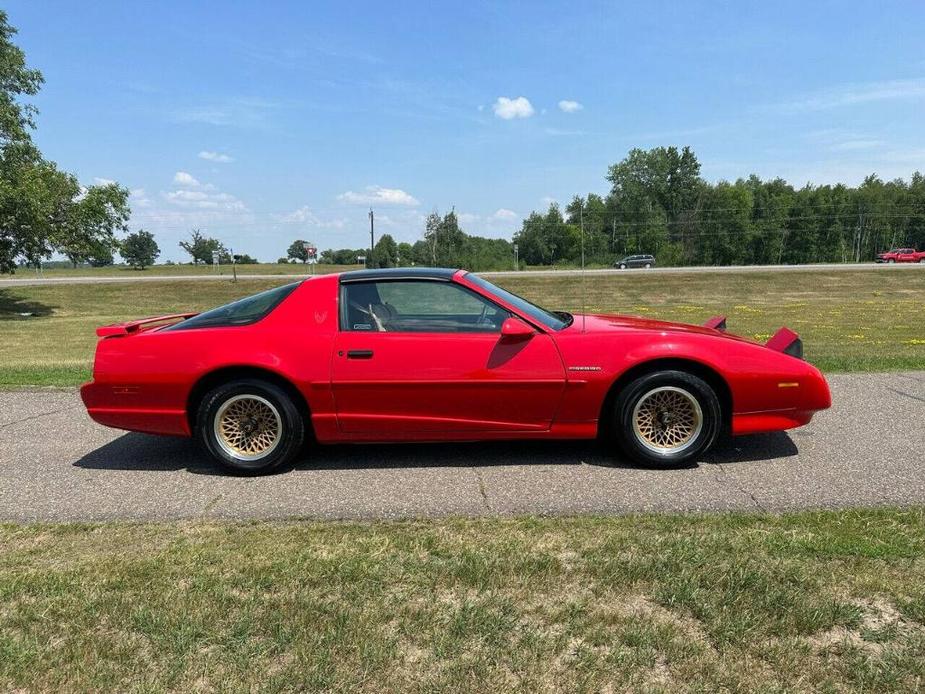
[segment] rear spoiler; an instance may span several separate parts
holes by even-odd
[[[803,359],[803,347],[802,342],[798,335],[790,329],[783,327],[776,332],[768,341],[765,346],[770,349],[784,353],[797,358]],[[726,316],[714,316],[704,323],[704,327],[714,329],[722,332],[726,331]]]
[[[96,331],[97,336],[104,337],[127,335],[137,332],[143,327],[158,323],[175,320],[186,319],[199,314],[196,311],[189,313],[185,313],[171,314],[135,320],[121,323],[98,327]]]
[[[803,348],[802,341],[796,333],[786,327],[782,327],[769,339],[765,346],[769,348],[789,355],[801,359],[803,358]]]

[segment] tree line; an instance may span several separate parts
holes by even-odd
[[[925,247],[925,177],[916,171],[909,180],[884,181],[872,174],[854,188],[843,184],[795,187],[780,178],[765,180],[754,174],[734,181],[706,182],[700,175],[701,165],[690,147],[659,147],[648,150],[633,149],[623,160],[609,167],[606,179],[610,186],[609,193],[576,195],[563,208],[553,202],[546,210],[530,212],[510,241],[465,234],[454,212],[442,216],[434,212],[426,220],[421,241],[396,244],[390,235],[381,237],[369,259],[373,266],[389,267],[398,264],[437,265],[483,270],[512,268],[516,251],[521,266],[589,265],[609,265],[622,256],[643,253],[655,255],[660,265],[741,265],[871,261],[879,251],[896,246]],[[369,255],[367,249],[341,249],[322,251],[321,262],[353,264],[358,256]]]
[[[700,177],[700,164],[691,148],[661,147],[648,150],[632,149],[626,158],[608,169],[609,194],[576,196],[561,210],[553,204],[544,212],[531,212],[513,238],[525,263],[537,266],[579,262],[583,252],[587,262],[608,263],[618,256],[651,252],[663,265],[712,265],[835,262],[856,262],[874,259],[876,252],[898,245],[925,246],[925,177],[916,171],[909,182],[899,179],[887,182],[871,174],[856,188],[844,184],[796,187],[779,178],[764,181],[756,175],[711,184]]]

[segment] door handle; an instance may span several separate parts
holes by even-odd
[[[347,353],[347,359],[371,359],[373,356],[373,350],[349,350]]]

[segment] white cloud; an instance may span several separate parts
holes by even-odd
[[[129,203],[133,209],[140,208],[146,208],[151,207],[152,203],[147,194],[144,188],[138,188],[130,190]]]
[[[420,204],[418,200],[404,190],[384,188],[379,186],[368,186],[363,192],[348,191],[339,195],[338,200],[350,204],[377,205],[390,205],[412,207]]]
[[[182,189],[166,192],[164,196],[165,200],[174,205],[188,209],[213,210],[228,212],[246,211],[247,209],[243,202],[230,194],[218,192],[208,192],[201,190],[194,190]]]
[[[298,224],[307,227],[323,227],[341,229],[345,227],[347,220],[342,218],[323,220],[316,215],[306,204],[290,213],[273,216],[279,222],[287,224]]]
[[[785,112],[795,112],[821,110],[887,100],[920,99],[925,97],[925,77],[915,79],[891,80],[876,82],[842,85],[822,90],[797,100],[782,104],[778,107]]]
[[[93,181],[94,185],[105,186],[113,184],[117,182],[111,179],[98,177],[94,177]]]
[[[562,111],[568,113],[573,113],[581,110],[584,108],[582,104],[576,101],[572,100],[560,100],[558,103],[558,108]]]
[[[199,187],[201,184],[197,179],[187,172],[183,171],[177,171],[174,176],[173,179],[174,184],[190,188]]]
[[[500,208],[495,212],[491,215],[491,219],[499,221],[509,221],[517,218],[518,217],[517,213],[511,210],[504,208]]]
[[[540,199],[541,206],[545,209],[548,209],[549,206],[554,204],[559,206],[559,203],[557,199],[553,197],[549,196],[545,196]]]
[[[179,188],[163,193],[162,197],[171,205],[187,209],[204,210],[211,210],[223,212],[240,212],[247,211],[246,205],[232,195],[218,191],[214,185],[208,183],[204,184],[187,172],[179,171],[173,176],[173,183]]]
[[[199,151],[198,158],[218,163],[230,163],[234,161],[232,157],[226,154],[212,151]]]
[[[298,223],[311,225],[315,225],[319,223],[318,217],[313,213],[307,205],[305,205],[297,209],[292,212],[278,217],[279,221],[286,223]]]
[[[533,106],[526,97],[521,96],[513,99],[506,97],[499,97],[492,107],[496,116],[502,119],[507,120],[518,118],[526,118],[532,116],[535,112]]]

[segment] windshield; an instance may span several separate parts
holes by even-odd
[[[565,312],[552,312],[540,307],[513,293],[499,287],[476,275],[469,273],[465,276],[472,283],[505,301],[523,314],[541,323],[552,330],[561,330],[572,323],[574,317]]]
[[[247,297],[234,302],[199,314],[185,321],[164,328],[164,330],[178,330],[208,327],[224,327],[244,325],[253,323],[265,317],[297,287],[299,283],[292,283]]]

